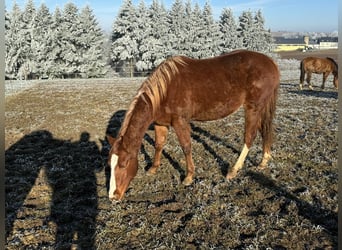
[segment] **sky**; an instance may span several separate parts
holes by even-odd
[[[206,1],[209,1],[213,11],[214,18],[218,20],[223,8],[231,8],[236,18],[245,10],[249,10],[254,11],[261,10],[265,20],[265,28],[274,32],[279,31],[308,32],[333,32],[338,30],[338,0],[192,0],[193,5],[198,2],[202,9]],[[80,9],[88,5],[91,7],[102,29],[108,32],[112,29],[112,25],[124,0],[33,0],[37,9],[42,2],[46,4],[52,13],[57,6],[62,9],[66,3],[71,2],[77,5]],[[23,9],[28,0],[5,0],[5,5],[7,10],[11,10],[14,1]],[[169,10],[174,0],[160,0],[164,5]],[[152,0],[144,0],[147,7],[151,4]],[[136,7],[141,0],[133,0]]]

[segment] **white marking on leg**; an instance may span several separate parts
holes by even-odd
[[[265,152],[263,156],[263,158],[260,164],[259,163],[259,168],[261,169],[265,168],[268,162],[271,158],[271,154],[267,152]]]
[[[246,144],[245,143],[242,151],[234,167],[237,171],[242,167],[246,157],[249,151],[249,150]]]
[[[227,175],[227,179],[231,179],[235,177],[237,173],[242,167],[246,157],[249,151],[249,149],[245,143],[244,146],[237,161],[234,166],[229,172]]]
[[[115,168],[117,164],[118,160],[118,156],[114,154],[112,154],[111,159],[111,175],[110,179],[109,194],[109,199],[112,199],[114,197],[114,193],[116,189],[115,172]]]

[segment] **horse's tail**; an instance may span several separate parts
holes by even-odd
[[[300,84],[303,84],[305,75],[304,62],[304,60],[302,60],[300,64]]]
[[[334,76],[338,77],[338,65],[334,59],[329,57],[325,58],[327,59],[331,62],[333,66],[332,67],[332,71],[334,75]]]
[[[279,80],[272,94],[262,111],[260,123],[260,130],[263,141],[263,149],[268,153],[270,153],[270,149],[273,141],[274,128],[273,127],[273,121],[276,111],[276,105],[278,94],[279,84]]]

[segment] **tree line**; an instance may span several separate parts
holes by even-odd
[[[108,64],[104,49],[105,37],[89,5],[79,11],[76,5],[70,2],[65,5],[63,10],[56,8],[53,14],[50,13],[48,8],[43,2],[37,10],[32,0],[28,0],[24,10],[21,10],[15,2],[10,13],[5,10],[5,45],[6,49],[5,68],[5,75],[7,79],[46,78],[66,78],[77,75],[87,78],[90,77],[99,77],[105,75]]]
[[[168,57],[175,55],[184,55],[196,58],[203,58],[215,56],[240,48],[264,52],[271,52],[273,43],[270,31],[265,29],[265,21],[261,11],[243,11],[236,20],[230,8],[224,8],[218,20],[214,20],[212,8],[207,1],[202,9],[197,2],[194,6],[191,0],[175,0],[169,10],[158,0],[153,0],[149,7],[143,0],[136,6],[129,0],[124,0],[115,20],[109,37],[101,30],[91,8],[87,6],[79,10],[76,5],[71,2],[66,4],[62,10],[57,7],[52,14],[43,2],[37,10],[32,0],[28,0],[23,11],[15,2],[10,12],[5,10],[6,79],[21,79],[29,77],[44,78],[64,78],[77,75],[84,78],[95,77],[102,77],[112,68],[117,72],[131,76],[136,72],[146,73],[152,70]]]

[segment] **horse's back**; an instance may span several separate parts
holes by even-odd
[[[255,52],[243,50],[239,50],[226,54],[220,56],[207,59],[198,60],[188,59],[188,64],[184,74],[181,80],[181,85],[186,88],[189,84],[193,91],[202,98],[214,92],[219,100],[221,96],[223,99],[228,97],[232,99],[236,96],[246,95],[254,89],[271,90],[278,87],[279,83],[280,74],[277,66],[271,58],[263,54]]]
[[[330,72],[335,70],[336,66],[336,62],[333,60],[329,58],[325,58],[315,57],[310,56],[305,58],[301,61],[302,66],[303,65],[303,70],[319,74],[325,72]]]
[[[248,103],[258,104],[273,95],[279,85],[279,71],[277,66],[272,59],[267,56],[260,53],[242,50],[233,52],[216,57],[205,59],[192,59],[185,57],[181,57],[183,64],[179,66],[178,73],[168,87],[168,96],[165,104],[164,110],[172,113],[182,113],[182,115],[194,120],[213,120],[224,117],[234,112],[241,106]]]
[[[183,56],[183,61],[186,62],[182,79],[182,84],[186,81],[192,81],[197,85],[205,85],[208,87],[223,84],[229,86],[237,85],[241,86],[258,81],[268,84],[268,81],[261,81],[264,79],[272,79],[272,84],[277,85],[279,78],[279,71],[277,66],[273,60],[266,55],[256,52],[244,50],[237,50],[220,56],[206,59],[191,59]]]

